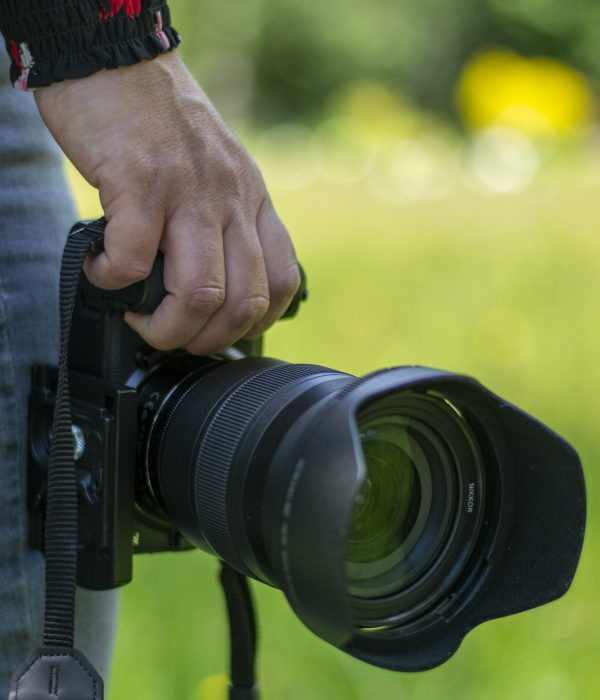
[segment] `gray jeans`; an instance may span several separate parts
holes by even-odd
[[[26,490],[27,412],[31,365],[38,363],[56,364],[58,356],[58,282],[61,254],[67,232],[77,217],[66,186],[61,155],[38,115],[32,95],[16,92],[8,83],[8,62],[3,54],[0,60],[0,700],[7,698],[10,676],[32,648],[40,645],[42,624],[44,560],[42,554],[30,550],[27,544]],[[78,589],[76,643],[106,679],[110,666],[117,610],[116,592],[94,593]]]

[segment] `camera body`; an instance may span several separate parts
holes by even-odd
[[[247,355],[261,355],[262,339],[240,342],[221,357],[196,357],[184,352],[160,352],[146,345],[122,318],[125,311],[151,313],[166,294],[162,283],[163,259],[160,253],[148,279],[121,290],[107,291],[93,287],[82,272],[72,325],[69,359],[71,399],[78,491],[78,585],[93,590],[104,590],[127,584],[132,578],[133,554],[185,550],[193,547],[160,509],[153,498],[143,499],[152,487],[145,480],[145,442],[159,408],[177,385],[187,377],[221,362]],[[57,369],[49,366],[33,366],[29,410],[29,455],[28,496],[30,544],[34,549],[44,550],[44,521],[50,438],[56,391]],[[294,315],[305,291],[301,290],[286,315]]]

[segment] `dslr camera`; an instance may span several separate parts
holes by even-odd
[[[198,358],[183,351],[161,352],[148,347],[123,321],[124,310],[151,313],[163,296],[161,256],[148,279],[113,293],[93,287],[82,273],[72,324],[69,369],[79,504],[78,539],[78,584],[89,589],[109,589],[131,581],[133,554],[199,548],[220,558],[243,575],[283,590],[296,615],[320,638],[370,664],[401,671],[425,670],[445,662],[456,650],[467,633],[481,622],[537,606],[561,596],[569,587],[579,559],[585,524],[585,488],[580,462],[572,447],[544,425],[466,376],[420,366],[395,367],[357,377],[322,366],[289,363],[261,356],[261,342],[240,342],[222,354]],[[29,502],[32,545],[43,550],[48,459],[56,384],[55,368],[34,367],[29,420]],[[287,314],[293,316],[300,302],[301,291]]]

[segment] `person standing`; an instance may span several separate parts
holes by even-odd
[[[85,272],[95,285],[114,290],[146,278],[159,249],[164,253],[166,297],[152,315],[126,314],[126,321],[147,343],[161,350],[182,347],[195,354],[209,354],[225,348],[243,337],[257,337],[282,315],[301,282],[293,244],[273,206],[259,170],[185,66],[177,48],[181,39],[172,25],[168,4],[155,0],[0,0],[0,28],[8,50],[0,65],[10,76],[0,91],[0,698],[7,695],[11,674],[41,639],[44,567],[42,554],[28,550],[26,504],[27,407],[30,365],[58,363],[58,279],[63,243],[76,215],[64,177],[61,149],[98,193],[107,221],[104,252],[86,259]],[[117,593],[78,590],[76,643],[106,679],[109,672],[117,613]]]

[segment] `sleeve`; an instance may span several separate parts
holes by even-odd
[[[104,68],[116,68],[152,58],[177,46],[181,41],[177,32],[170,24],[170,12],[165,0],[0,0],[0,27],[11,59],[10,80],[15,88],[25,90],[41,87],[69,78],[83,78]]]

